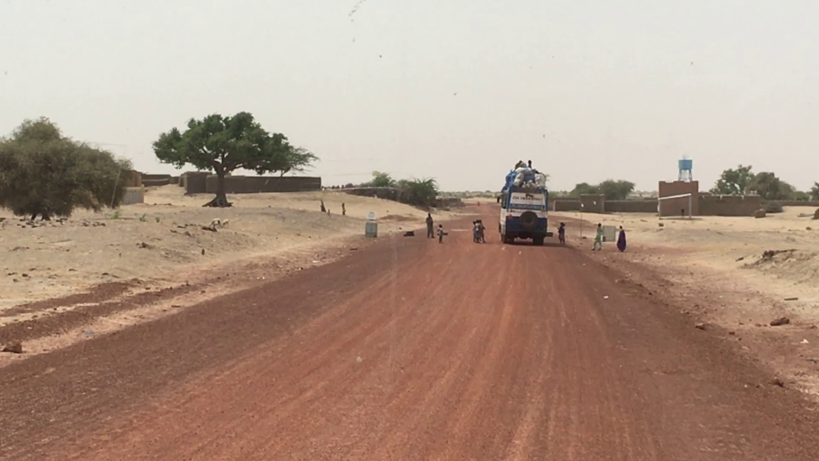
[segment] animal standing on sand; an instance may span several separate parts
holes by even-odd
[[[217,229],[221,228],[225,228],[227,227],[229,223],[229,219],[226,219],[214,218],[210,223],[208,227],[213,230],[215,231]]]

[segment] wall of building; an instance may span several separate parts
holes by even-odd
[[[647,199],[643,200],[603,200],[604,213],[657,213],[657,207],[658,203],[656,199]],[[566,212],[575,211],[580,211],[580,200],[576,199],[557,199],[553,201],[550,209],[553,211],[562,211]],[[588,213],[588,208],[584,209]],[[597,211],[590,212],[599,212],[599,207]],[[595,208],[592,204],[591,208]]]
[[[126,187],[121,204],[124,205],[130,205],[135,204],[144,203],[144,188],[141,186],[137,187]]]
[[[206,193],[206,180],[210,173],[206,172],[184,172],[180,179],[180,185],[184,188],[186,195],[198,194],[202,194]]]
[[[142,187],[142,175],[140,172],[133,170],[124,170],[122,173],[122,179],[124,182],[125,187]]]
[[[377,198],[398,201],[400,197],[400,189],[388,187],[361,187],[357,188],[345,188],[340,191],[353,195]]]
[[[580,211],[580,201],[575,199],[555,199],[550,208],[551,211],[561,211],[565,212]]]
[[[762,203],[759,196],[730,196],[708,195],[701,195],[698,200],[699,212],[701,216],[753,216],[754,212],[762,208]]]
[[[695,216],[701,214],[699,207],[699,190],[698,181],[692,181],[688,182],[680,181],[672,182],[659,182],[658,195],[660,198],[691,193],[691,208],[690,213]],[[689,215],[689,197],[683,198],[664,200],[659,203],[661,216],[679,216],[682,214]]]
[[[605,213],[606,209],[606,202],[605,195],[599,194],[601,195],[580,195],[579,201],[582,208],[584,212],[589,213]]]
[[[171,175],[167,174],[146,174],[142,173],[142,185],[146,187],[154,187],[167,185],[171,183]]]
[[[788,207],[819,207],[819,202],[815,201],[775,201],[783,206]],[[763,200],[763,205],[765,202]]]
[[[274,192],[292,192],[315,191],[321,190],[321,177],[282,177],[260,176],[227,176],[225,179],[225,193],[232,194]],[[215,194],[217,190],[218,179],[216,175],[210,175],[206,177],[206,193],[211,193]]]
[[[649,199],[645,200],[627,200],[605,201],[605,212],[610,213],[657,213],[658,200],[654,199]]]

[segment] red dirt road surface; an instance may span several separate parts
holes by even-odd
[[[338,262],[190,308],[172,316],[0,368],[0,460],[403,460],[587,460],[819,460],[819,419],[814,407],[795,390],[772,385],[770,374],[737,352],[738,346],[711,329],[699,330],[676,308],[657,302],[663,296],[615,282],[619,275],[595,264],[590,252],[567,247],[500,244],[493,233],[485,245],[472,244],[467,222],[448,225],[449,235],[444,245],[421,237],[389,237]]]

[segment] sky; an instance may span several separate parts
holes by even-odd
[[[0,8],[0,134],[8,134],[26,118],[49,117],[71,138],[97,144],[132,160],[140,172],[173,173],[175,168],[157,162],[150,146],[160,133],[213,113],[251,112],[268,131],[284,133],[292,143],[310,149],[322,159],[310,173],[322,176],[325,185],[367,181],[373,171],[385,171],[397,178],[436,178],[443,190],[499,190],[506,174],[518,160],[532,160],[534,167],[550,175],[551,190],[570,190],[576,183],[618,179],[634,181],[638,190],[656,191],[658,181],[677,178],[677,159],[693,158],[693,176],[707,190],[724,169],[748,163],[757,171],[770,171],[802,190],[819,180],[819,2],[812,0],[737,0],[669,2],[642,0],[605,1],[483,0],[140,0],[2,0]]]

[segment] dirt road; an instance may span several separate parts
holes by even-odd
[[[479,460],[815,460],[819,451],[819,417],[797,391],[770,384],[771,376],[740,356],[736,339],[713,329],[699,330],[677,309],[659,303],[661,295],[616,282],[618,275],[595,264],[591,255],[569,247],[502,246],[492,233],[488,245],[472,244],[467,222],[452,226],[445,244],[423,238],[385,237],[380,242],[341,261],[207,303],[154,322],[23,361],[0,369],[0,459],[17,460]]]

